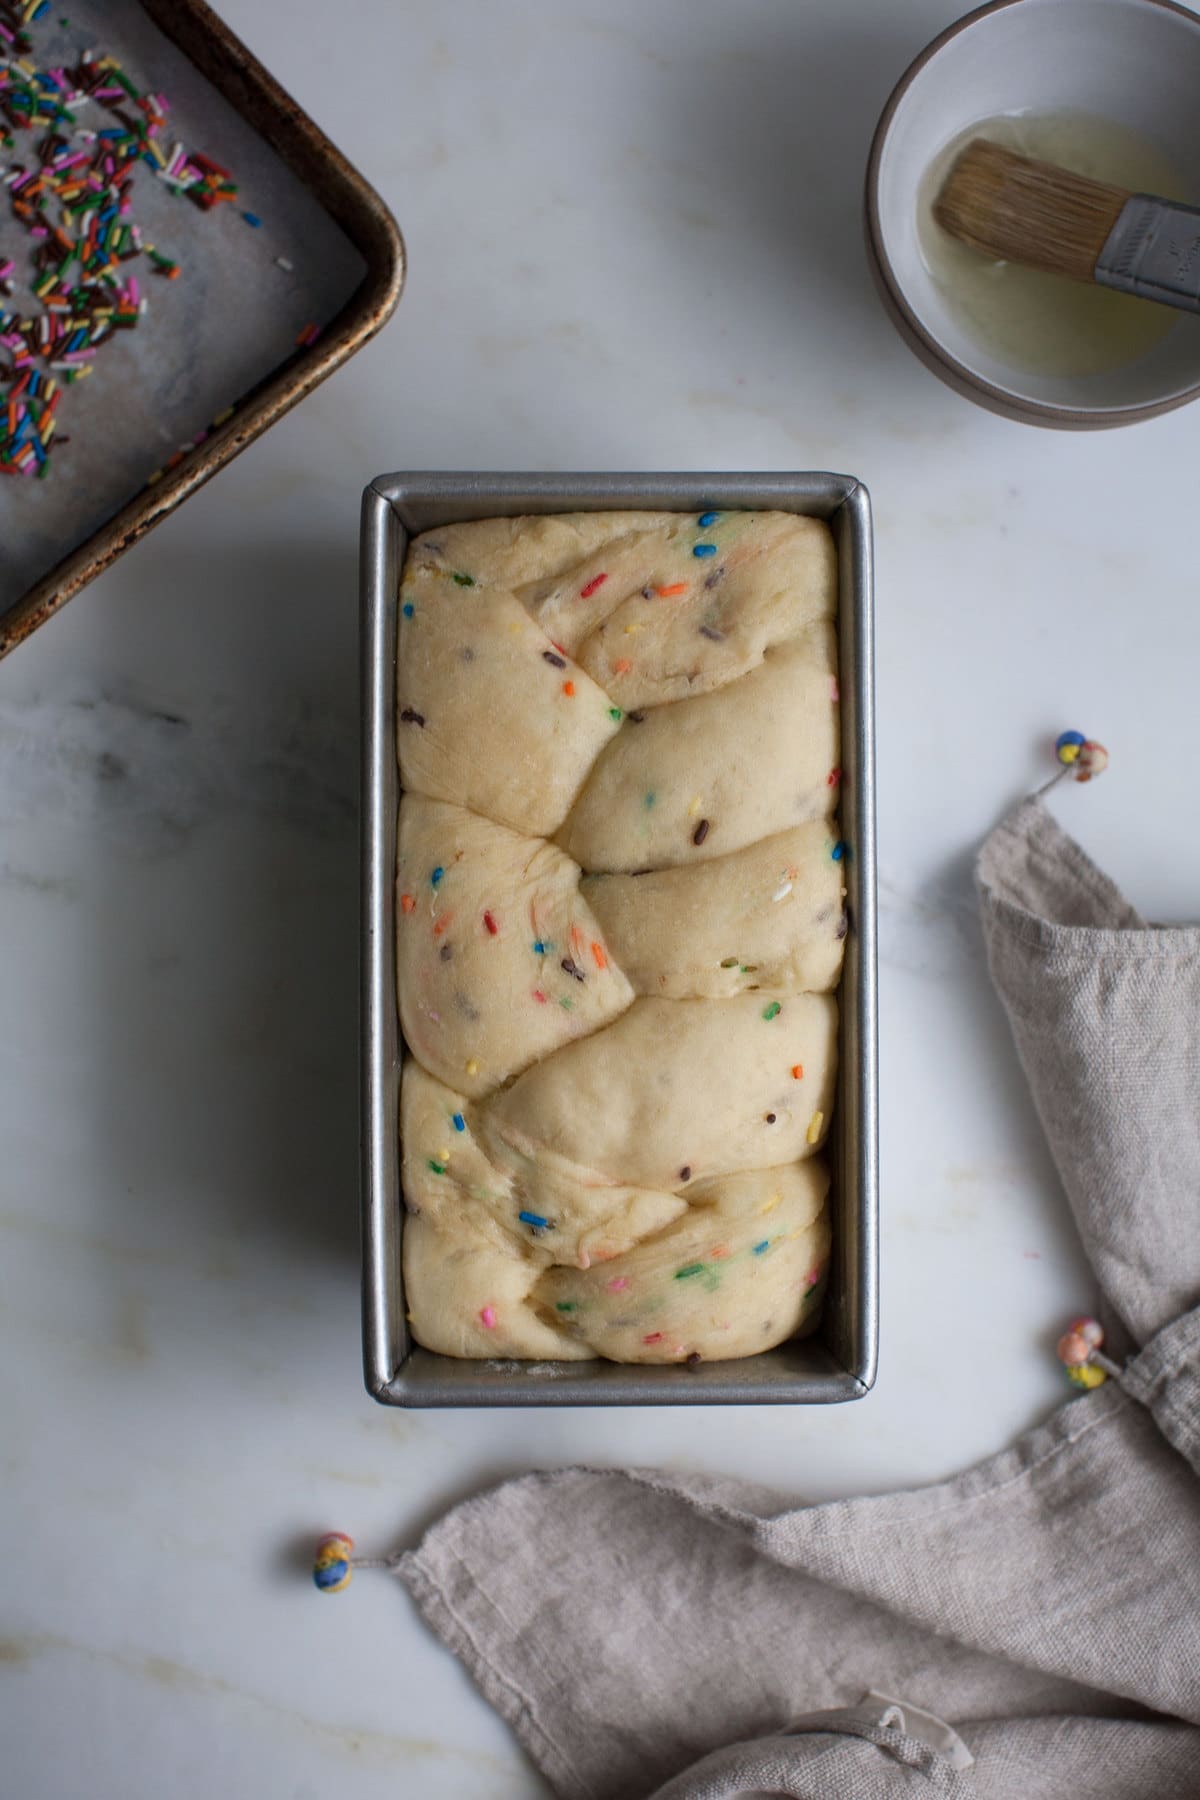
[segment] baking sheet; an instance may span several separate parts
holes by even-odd
[[[361,283],[368,267],[362,256],[297,176],[146,15],[136,0],[68,0],[31,28],[35,50],[25,59],[40,67],[73,64],[86,47],[116,56],[139,91],[164,94],[171,107],[162,142],[200,151],[228,169],[239,187],[235,201],[204,212],[172,192],[143,164],[135,177],[132,214],[150,242],[182,265],[176,281],[155,276],[146,257],[127,264],[151,304],[135,330],[116,334],[97,349],[93,375],[63,391],[57,424],[70,443],[55,451],[46,478],[0,477],[0,618],[51,567],[111,518],[173,455],[298,352],[295,339],[308,324],[327,325]],[[0,201],[0,260],[15,259],[19,277],[29,269],[30,238],[11,215],[6,194]],[[37,132],[19,131],[14,151],[0,151],[2,162],[26,161]],[[1,308],[31,310],[28,285],[21,280]],[[113,122],[103,108],[89,104],[77,117],[91,128]],[[241,216],[247,210],[263,221],[257,230]]]

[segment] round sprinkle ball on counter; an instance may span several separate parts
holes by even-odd
[[[314,1585],[322,1592],[340,1592],[349,1584],[352,1574],[351,1560],[355,1541],[343,1533],[330,1533],[319,1540],[314,1558],[313,1573]]]
[[[1109,753],[1104,746],[1075,730],[1067,730],[1060,734],[1056,741],[1055,750],[1057,758],[1065,770],[1069,770],[1077,781],[1085,782],[1102,773],[1109,764]]]
[[[1108,766],[1109,754],[1106,748],[1094,740],[1087,740],[1081,748],[1075,766],[1075,779],[1080,782],[1089,781],[1103,772]]]
[[[1056,742],[1056,754],[1060,762],[1067,766],[1074,764],[1086,739],[1082,733],[1071,729],[1060,734]]]

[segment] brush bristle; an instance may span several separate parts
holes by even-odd
[[[1128,193],[1047,163],[1032,160],[978,138],[959,155],[933,206],[934,216],[949,234],[988,256],[1089,282],[1102,248],[1129,197]]]

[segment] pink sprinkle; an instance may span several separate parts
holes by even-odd
[[[480,1313],[480,1320],[484,1327],[490,1329],[494,1328],[496,1321],[496,1316],[495,1309],[490,1305],[483,1307]]]
[[[815,1286],[819,1279],[822,1271],[820,1266],[816,1265],[804,1276],[804,1282],[807,1287],[811,1287]]]
[[[609,1291],[616,1292],[626,1289],[629,1285],[629,1277],[614,1277],[606,1284]]]
[[[655,1332],[645,1336],[642,1341],[646,1346],[662,1342],[664,1335],[662,1332]]]
[[[533,998],[538,1002],[542,1004],[547,1004],[547,996],[542,990],[537,989],[533,991]]]
[[[581,597],[586,599],[592,596],[606,581],[608,577],[606,571],[598,574],[586,585],[580,591]]]
[[[840,690],[838,680],[836,676],[831,678],[831,698],[834,703],[838,703],[840,699]]]

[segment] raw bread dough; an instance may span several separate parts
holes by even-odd
[[[751,514],[597,513],[448,525],[413,541],[401,584],[397,724],[402,780],[396,910],[399,1005],[408,1054],[402,1084],[405,1290],[413,1335],[426,1347],[452,1356],[659,1362],[737,1357],[768,1348],[814,1323],[830,1246],[822,1147],[833,1107],[837,1044],[836,987],[845,933],[843,855],[835,818],[839,787],[834,545],[825,524],[783,513]]]
[[[612,1261],[585,1272],[553,1267],[536,1283],[536,1293],[573,1339],[614,1360],[666,1362],[689,1356],[715,1360],[752,1354],[795,1334],[814,1316],[828,1260],[830,1237],[825,1201],[830,1178],[823,1164],[811,1162],[734,1174],[697,1187],[686,1214],[650,1241]]]
[[[837,1040],[836,1003],[832,996],[764,990],[720,1000],[637,1000],[616,1023],[536,1064],[489,1104],[500,1124],[611,1177],[676,1190],[713,1175],[786,1163],[811,1154],[824,1139],[833,1100]]]
[[[396,921],[401,1024],[407,1044],[429,1071],[472,1097],[484,1094],[551,1051],[612,1021],[633,999],[633,990],[619,966],[607,956],[603,932],[580,892],[580,870],[561,851],[541,839],[525,837],[457,806],[406,794],[399,818]]]
[[[672,866],[725,854],[799,823],[832,814],[838,791],[829,781],[838,759],[835,638],[831,626],[821,623],[807,628],[803,635],[768,652],[760,665],[740,679],[705,694],[646,712],[640,723],[627,723],[601,752],[558,838],[568,853],[589,872]]]
[[[589,876],[581,888],[603,931],[610,951],[638,993],[669,998],[722,997],[765,986],[828,992],[838,983],[846,928],[842,864],[831,857],[835,838],[830,824],[822,819],[779,834],[727,856],[639,875]]]

